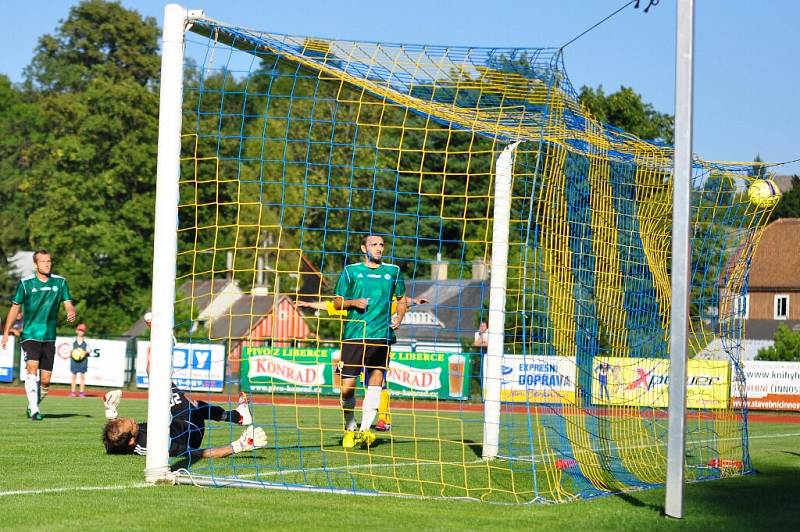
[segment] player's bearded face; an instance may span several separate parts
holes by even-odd
[[[370,237],[362,248],[366,255],[368,260],[376,263],[381,261],[383,254],[385,245],[383,239],[380,237]]]

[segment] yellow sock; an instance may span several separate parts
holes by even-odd
[[[383,421],[387,424],[391,424],[391,415],[389,411],[390,403],[390,393],[388,389],[382,389],[381,392],[379,405],[378,410],[378,419]]]

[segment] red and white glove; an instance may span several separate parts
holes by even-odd
[[[232,450],[236,454],[264,447],[267,445],[267,439],[266,435],[261,427],[255,427],[251,425],[245,429],[239,439],[231,443]]]
[[[249,405],[247,394],[244,392],[240,392],[240,395],[236,411],[241,415],[240,424],[246,426],[252,425],[253,421],[252,416]]]

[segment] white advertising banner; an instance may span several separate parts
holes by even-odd
[[[86,386],[121,387],[125,385],[126,356],[126,341],[93,339],[88,337],[84,339],[88,345],[88,367],[85,378]],[[74,337],[60,337],[56,338],[55,358],[51,382],[62,384],[69,384],[72,376],[70,366],[71,354]],[[24,354],[21,350],[20,364],[21,368],[25,367]],[[24,369],[20,371],[24,374]]]
[[[576,357],[566,356],[504,355],[502,361],[501,401],[514,402],[549,403],[575,403],[575,395]]]
[[[742,391],[741,382],[735,379],[735,373],[731,385],[731,395],[734,407],[738,408],[742,406],[743,396],[747,398],[747,407],[752,410],[783,410],[800,411],[800,362],[745,361],[742,366],[745,380],[745,387]]]
[[[205,391],[222,391],[224,383],[225,369],[225,346],[216,344],[184,343],[179,342],[173,346],[173,366],[172,381],[180,388],[184,390]],[[138,388],[149,388],[149,379],[146,371],[147,357],[150,347],[150,341],[137,341],[136,368],[136,382]]]
[[[5,349],[0,349],[0,382],[11,382],[13,378],[13,357],[16,338],[14,335],[8,337],[8,342]]]

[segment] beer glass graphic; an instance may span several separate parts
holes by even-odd
[[[464,376],[466,357],[463,355],[457,354],[449,356],[448,361],[448,370],[449,392],[449,397],[459,398],[464,396],[463,392]]]
[[[338,349],[331,352],[331,356],[332,378],[333,378],[332,385],[333,391],[340,392],[341,388],[341,376],[340,371],[341,351]]]

